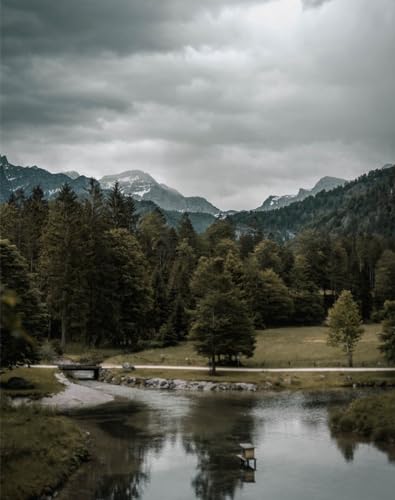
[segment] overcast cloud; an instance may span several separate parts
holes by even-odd
[[[36,164],[51,171],[74,170],[97,177],[130,169],[142,169],[186,195],[203,195],[221,209],[257,207],[268,195],[296,192],[299,187],[310,187],[323,175],[351,178],[395,160],[395,0],[270,0],[256,2],[243,0],[71,0],[1,0],[2,53],[1,58],[2,150],[13,164]]]

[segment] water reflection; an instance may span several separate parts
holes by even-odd
[[[98,384],[102,389],[130,399],[105,405],[90,412],[85,411],[76,415],[80,423],[94,438],[96,451],[94,460],[85,466],[59,497],[64,500],[127,500],[140,498],[146,500],[186,499],[217,500],[239,499],[254,500],[264,496],[273,500],[287,498],[295,500],[331,500],[335,498],[366,500],[391,498],[395,486],[393,466],[377,448],[368,444],[360,444],[349,436],[331,435],[327,425],[328,408],[345,403],[352,393],[278,394],[269,395],[245,394],[180,394],[114,387]],[[256,447],[257,471],[242,470],[237,456],[240,442],[252,442]],[[394,461],[394,449],[385,448],[388,457]]]
[[[240,471],[240,463],[237,457],[240,442],[253,442],[254,436],[255,422],[253,416],[253,410],[257,403],[257,399],[247,398],[229,398],[229,396],[204,396],[196,399],[184,421],[183,432],[183,442],[186,453],[193,454],[197,457],[196,473],[191,482],[196,498],[217,500],[234,499],[236,488],[241,488],[244,482],[254,482],[253,471]]]

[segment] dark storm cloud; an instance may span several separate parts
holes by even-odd
[[[157,51],[164,52],[172,50],[189,43],[188,32],[185,27],[198,13],[206,10],[215,16],[225,4],[229,6],[240,3],[238,1],[206,0],[76,0],[59,1],[48,0],[3,0],[4,55],[19,55],[27,52],[31,55],[70,53],[95,53],[103,51],[112,51],[119,54],[128,54],[143,51]],[[244,4],[250,4],[248,0]]]
[[[37,164],[53,170],[78,169],[83,173],[97,176],[133,168],[145,169],[162,181],[189,195],[202,194],[221,207],[249,208],[259,205],[268,194],[296,191],[299,186],[308,187],[324,174],[351,177],[395,159],[395,70],[393,65],[395,6],[394,1],[342,0],[274,0],[265,2],[218,0],[151,0],[70,0],[63,2],[48,0],[2,0],[2,150],[13,160],[22,164]]]

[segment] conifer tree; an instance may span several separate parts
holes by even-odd
[[[63,349],[74,331],[79,332],[84,328],[86,309],[84,305],[85,295],[85,274],[83,254],[85,245],[83,227],[81,223],[82,211],[75,194],[67,183],[62,188],[54,203],[50,207],[48,221],[43,234],[43,246],[40,259],[41,275],[51,318],[59,321],[61,328],[61,344]]]
[[[123,194],[118,182],[115,183],[108,197],[108,202],[109,216],[111,227],[116,229],[123,228],[132,232],[134,231],[137,219],[135,212],[135,205],[132,197],[127,197]]]
[[[386,301],[384,305],[382,329],[382,333],[380,334],[381,344],[380,349],[389,363],[395,363],[395,301]]]
[[[381,304],[387,300],[395,300],[395,252],[388,249],[383,252],[383,253],[377,263],[376,270],[376,283],[374,289],[377,301]]]
[[[48,204],[44,197],[44,193],[40,186],[36,186],[32,191],[31,195],[25,202],[23,210],[23,247],[25,250],[25,256],[29,265],[30,271],[36,271],[41,247],[41,238],[48,216]]]
[[[194,229],[190,219],[188,213],[183,213],[178,226],[178,235],[179,241],[185,240],[192,249],[196,252],[198,245],[198,235]]]
[[[147,331],[148,314],[152,309],[152,291],[149,281],[149,275],[147,271],[147,262],[134,235],[125,229],[113,229],[108,232],[109,246],[111,250],[111,257],[112,269],[109,275],[110,280],[109,287],[111,291],[111,300],[109,304],[111,311],[111,340],[113,344],[135,349]]]
[[[84,330],[84,336],[87,344],[98,344],[109,335],[112,325],[109,302],[111,301],[112,291],[110,287],[112,267],[111,262],[111,250],[107,232],[110,227],[109,215],[102,190],[97,182],[91,179],[88,191],[88,197],[84,200],[83,213],[84,235],[84,253],[81,257],[84,261],[85,286],[84,301],[86,305],[86,312]]]

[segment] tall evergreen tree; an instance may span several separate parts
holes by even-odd
[[[245,273],[245,283],[243,289],[249,306],[254,315],[255,326],[259,328],[264,328],[270,325],[279,325],[289,322],[293,313],[293,302],[288,289],[281,278],[271,269],[263,271],[259,269],[255,259],[251,258],[246,266]]]
[[[385,250],[377,263],[376,270],[376,282],[374,290],[375,292],[376,298],[379,304],[383,304],[385,300],[395,300],[395,252],[389,250]]]
[[[152,291],[149,281],[149,275],[147,271],[147,262],[135,237],[127,229],[111,229],[108,234],[112,267],[110,287],[111,291],[111,300],[110,304],[112,324],[111,331],[111,340],[113,344],[136,349],[147,332],[148,314],[152,309]]]
[[[48,215],[48,204],[44,197],[44,193],[40,186],[36,186],[32,191],[31,195],[25,202],[23,210],[23,218],[24,224],[23,237],[25,253],[25,256],[29,265],[30,271],[36,271],[37,269],[39,256],[41,249],[41,239]]]
[[[118,182],[115,183],[109,194],[107,203],[109,211],[109,216],[111,227],[116,229],[123,228],[132,232],[134,231],[137,219],[135,212],[135,205],[132,197],[127,197],[123,194]]]
[[[84,299],[86,310],[84,330],[84,336],[87,344],[98,344],[109,336],[112,326],[111,309],[110,305],[111,299],[111,275],[112,271],[110,242],[107,233],[110,227],[109,215],[104,196],[99,184],[95,180],[91,179],[88,191],[88,197],[84,200],[83,211],[84,239],[84,254],[80,256],[84,261],[85,288]]]
[[[183,213],[178,226],[178,235],[179,241],[186,240],[189,246],[195,251],[197,250],[198,246],[198,235],[194,229],[190,219],[188,213]]]
[[[67,183],[62,188],[54,203],[50,207],[48,221],[43,234],[43,244],[40,262],[42,279],[51,318],[59,321],[61,326],[61,344],[64,348],[73,331],[80,333],[84,327],[86,310],[84,306],[85,292],[85,274],[83,254],[85,245],[83,228],[81,224],[82,216],[82,210],[73,191]]]
[[[395,363],[395,301],[386,301],[384,305],[382,331],[380,335],[381,343],[380,349],[389,363]]]

